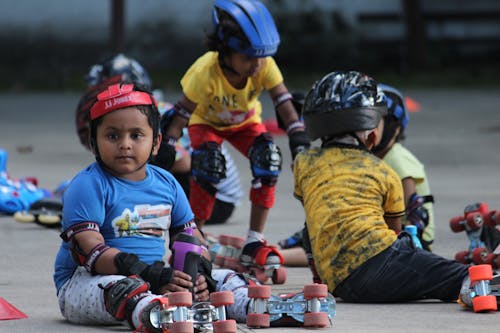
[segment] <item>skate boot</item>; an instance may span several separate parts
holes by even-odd
[[[460,292],[458,303],[467,308],[471,308],[475,312],[480,312],[497,311],[500,300],[500,274],[493,275],[493,271],[491,265],[477,265],[469,267],[469,276],[465,279]]]
[[[264,283],[270,278],[274,284],[283,284],[286,280],[286,270],[282,265],[284,261],[283,257],[279,252],[276,247],[270,246],[264,241],[256,241],[248,243],[243,247],[240,258],[241,265],[246,268],[246,271],[257,279],[260,283]]]
[[[234,298],[232,293],[228,291],[222,292],[215,292],[210,295],[210,302],[202,302],[192,303],[192,296],[190,292],[174,292],[165,297],[159,297],[155,299],[144,308],[140,315],[142,325],[136,332],[158,333],[169,332],[203,332],[210,331],[224,333],[236,333],[236,321],[226,318],[226,306],[234,303]]]
[[[247,326],[251,327],[290,326],[319,327],[327,327],[336,313],[336,303],[334,297],[328,293],[327,286],[323,284],[312,284],[305,285],[302,292],[276,296],[271,294],[270,286],[248,286],[248,296],[250,300],[248,309]]]

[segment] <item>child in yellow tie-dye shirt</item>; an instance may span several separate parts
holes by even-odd
[[[298,154],[294,164],[294,174],[295,180],[294,195],[303,203],[315,266],[321,280],[328,285],[331,292],[346,301],[359,302],[382,302],[405,301],[428,298],[450,301],[456,300],[467,273],[467,266],[446,259],[429,252],[416,248],[410,236],[401,230],[401,218],[406,214],[401,180],[394,170],[370,152],[371,148],[380,142],[384,125],[383,118],[387,111],[385,97],[374,79],[362,73],[338,71],[328,74],[314,85],[306,97],[302,111],[307,132],[312,140],[321,139],[321,147],[307,150]]]

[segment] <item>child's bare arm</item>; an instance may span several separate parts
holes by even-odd
[[[393,230],[398,234],[401,232],[402,228],[401,217],[385,217],[385,221],[389,228]]]

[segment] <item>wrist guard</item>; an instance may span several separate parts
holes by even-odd
[[[421,231],[428,225],[429,221],[429,216],[428,211],[423,205],[425,202],[424,198],[415,193],[413,193],[410,197],[407,204],[406,213],[406,218],[407,222],[416,226],[419,231]]]
[[[150,290],[155,294],[159,294],[161,287],[169,283],[171,280],[173,272],[172,268],[164,266],[164,262],[160,261],[155,261],[153,264],[149,265],[139,260],[135,254],[120,252],[115,257],[114,261],[120,275],[128,276],[137,275],[150,284]]]
[[[161,143],[157,155],[153,159],[153,164],[158,166],[168,171],[173,165],[175,161],[176,157],[176,150],[175,146],[176,140],[170,137],[164,137]]]
[[[209,292],[212,292],[216,291],[217,281],[218,280],[213,279],[211,275],[212,269],[212,263],[204,257],[202,255],[200,258],[200,263],[198,268],[198,272],[202,275],[204,275],[207,283]]]
[[[302,131],[298,131],[291,133],[289,136],[289,146],[292,156],[292,160],[294,160],[297,154],[309,148],[310,146],[310,142],[311,142],[306,132]]]

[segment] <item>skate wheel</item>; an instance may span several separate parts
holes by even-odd
[[[246,323],[248,327],[254,327],[259,328],[259,327],[263,328],[270,327],[270,318],[269,314],[260,314],[250,313],[247,315],[247,319]]]
[[[484,220],[481,214],[476,212],[477,213],[472,213],[468,215],[467,214],[466,222],[469,227],[473,230],[477,230],[478,229],[484,224]]]
[[[283,267],[279,267],[278,269],[274,270],[272,278],[273,283],[276,284],[284,284],[286,281],[287,273],[285,268]]]
[[[492,268],[491,265],[490,265],[482,264],[484,265],[480,265],[472,266],[468,268],[469,274],[471,280],[471,284],[473,282],[488,280],[492,280],[493,276]]]
[[[478,312],[495,311],[497,310],[497,305],[496,296],[492,295],[488,295],[486,296],[477,296],[472,299],[472,303],[474,312]]]
[[[461,251],[457,253],[456,252],[455,259],[456,261],[464,264],[468,264],[471,263],[471,257],[470,259],[469,251]]]
[[[243,246],[245,239],[240,237],[232,236],[230,236],[229,239],[229,245],[232,246],[237,249],[241,249]]]
[[[329,321],[328,314],[325,312],[310,312],[304,314],[304,326],[309,327],[327,327],[329,323]]]
[[[450,225],[451,230],[456,233],[460,232],[464,230],[465,230],[464,226],[461,222],[463,219],[463,217],[461,216],[451,218],[449,223]]]
[[[499,269],[500,267],[500,255],[495,255],[495,260],[494,258],[492,266],[496,269]]]
[[[232,292],[230,291],[222,291],[218,292],[212,292],[210,295],[210,301],[212,305],[216,307],[221,306],[226,306],[234,304],[234,296]]]
[[[192,294],[189,292],[177,291],[179,292],[174,292],[168,295],[168,300],[170,305],[173,306],[186,306],[188,307],[192,305]]]
[[[52,227],[57,226],[59,225],[61,221],[61,217],[59,215],[45,214],[40,214],[38,217],[38,223],[44,226]]]
[[[193,322],[187,321],[180,321],[176,322],[173,322],[169,325],[171,333],[193,333],[194,329]]]
[[[485,223],[492,227],[495,227],[496,225],[500,225],[500,211],[498,210],[494,210],[492,211],[491,211],[487,214],[485,219]]]
[[[13,217],[17,222],[26,223],[30,223],[35,222],[36,218],[34,215],[26,211],[19,211],[15,213],[14,213]]]
[[[270,286],[264,285],[249,285],[248,288],[248,297],[250,298],[265,299],[269,299],[271,296],[271,290]]]
[[[476,265],[487,264],[492,265],[494,261],[495,257],[495,255],[489,252],[486,248],[481,247],[479,248],[474,249],[472,255],[473,261]]]
[[[217,321],[213,322],[213,332],[216,333],[234,333],[237,331],[236,322],[235,320],[223,320],[221,321]]]
[[[320,298],[325,298],[328,294],[328,288],[326,284],[309,284],[304,286],[303,290],[305,299]]]

